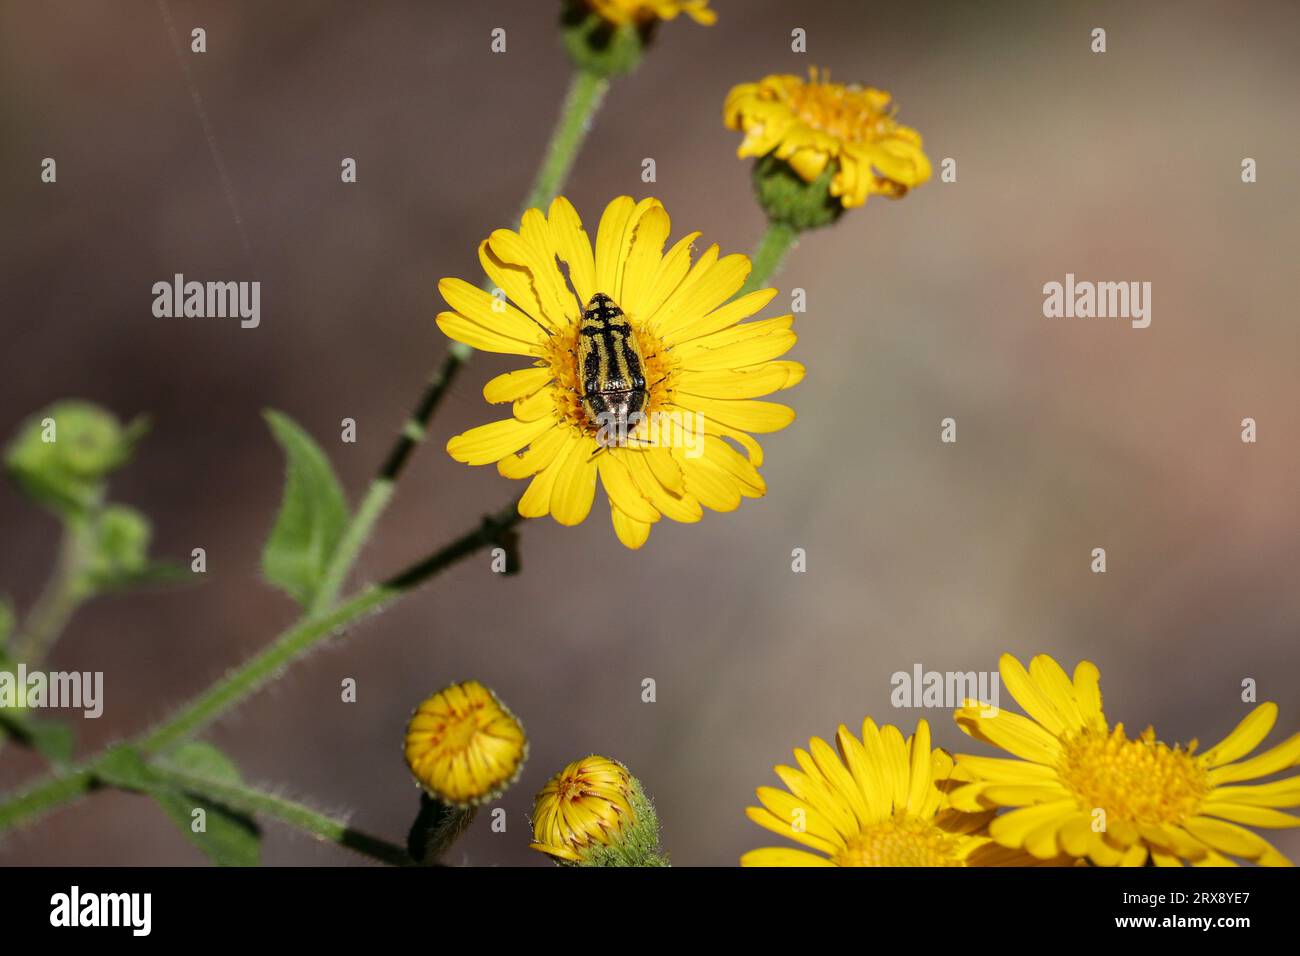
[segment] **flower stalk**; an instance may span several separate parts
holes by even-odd
[[[162,765],[153,767],[156,780],[192,796],[242,814],[272,819],[306,833],[319,840],[332,843],[383,863],[395,866],[411,866],[413,861],[403,847],[352,828],[347,823],[298,802],[246,785],[213,780]]]
[[[456,562],[495,542],[521,520],[515,500],[486,519],[477,527],[380,584],[367,586],[326,616],[304,618],[265,648],[176,712],[164,722],[128,744],[148,755],[160,754],[196,734],[274,678],[285,667],[362,616],[382,610]],[[79,798],[97,785],[94,759],[46,780],[0,804],[0,834],[20,823],[30,822],[61,805]]]
[[[393,498],[396,483],[414,451],[424,440],[432,417],[460,370],[473,354],[474,348],[455,341],[450,346],[440,366],[430,377],[420,398],[341,538],[310,609],[311,616],[320,616],[333,607],[339,592],[373,529]],[[566,181],[609,86],[610,79],[580,68],[575,71],[540,167],[520,211],[549,204]]]

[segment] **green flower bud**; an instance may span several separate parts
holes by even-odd
[[[637,67],[653,33],[656,21],[615,24],[597,14],[583,0],[571,0],[565,7],[561,17],[561,34],[564,45],[571,59],[579,68],[603,78],[629,73]]]
[[[85,569],[86,582],[93,591],[128,584],[139,579],[149,568],[148,550],[151,537],[151,526],[142,514],[127,506],[113,505],[104,509],[98,516],[91,533],[91,545]]]
[[[11,476],[29,496],[66,518],[83,514],[102,500],[106,476],[127,462],[134,446],[147,427],[141,419],[124,428],[112,414],[88,402],[68,400],[57,403],[29,419],[10,444],[5,455],[5,466]]]
[[[822,173],[810,182],[805,182],[789,164],[770,153],[756,160],[753,171],[753,182],[758,201],[771,221],[787,224],[800,231],[831,225],[844,213],[844,207],[840,199],[831,195],[830,184],[839,168],[836,162],[828,162]]]

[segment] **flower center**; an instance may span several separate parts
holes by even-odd
[[[955,867],[964,865],[960,852],[960,839],[928,822],[908,817],[897,817],[891,820],[869,826],[856,836],[849,839],[847,846],[832,858],[836,865],[844,867]]]
[[[1110,733],[1086,729],[1066,741],[1062,761],[1058,768],[1062,782],[1077,795],[1084,810],[1103,809],[1108,814],[1136,823],[1179,823],[1196,812],[1203,798],[1210,789],[1205,769],[1192,754],[1195,743],[1184,749],[1180,746],[1171,748],[1155,739],[1154,728],[1148,728],[1137,740],[1128,740],[1120,723]]]
[[[467,709],[454,712],[433,739],[433,746],[444,753],[458,753],[468,750],[474,743],[477,736],[491,723],[492,715],[486,712],[486,705],[482,702],[476,702]]]
[[[554,379],[552,390],[557,418],[593,436],[598,433],[600,426],[589,419],[582,406],[582,377],[578,364],[580,325],[575,324],[547,338],[545,360]],[[629,315],[628,321],[636,338],[643,361],[643,371],[649,400],[645,411],[647,416],[663,407],[670,400],[672,388],[671,375],[674,366],[667,348],[660,338],[642,327],[636,318]]]
[[[811,73],[809,82],[789,87],[787,93],[789,107],[807,125],[844,142],[855,143],[869,143],[887,136],[895,126],[892,114],[886,112],[890,101],[889,94],[879,90],[831,83],[820,79],[815,68]]]

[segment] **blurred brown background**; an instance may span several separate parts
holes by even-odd
[[[399,751],[405,717],[426,692],[473,675],[492,685],[527,724],[533,749],[522,779],[506,797],[508,833],[493,834],[484,815],[454,854],[456,862],[543,865],[526,847],[530,796],[561,764],[595,750],[626,761],[656,799],[676,863],[731,865],[745,849],[774,842],[742,813],[794,745],[870,715],[910,727],[921,714],[889,707],[893,671],[992,669],[1001,650],[1098,662],[1110,718],[1209,745],[1244,715],[1239,682],[1250,676],[1283,713],[1271,742],[1300,728],[1297,334],[1295,303],[1300,8],[1288,3],[915,4],[884,14],[872,4],[718,0],[719,24],[669,23],[638,74],[616,83],[566,191],[592,227],[610,196],[654,190],[674,217],[674,236],[695,228],[728,251],[748,251],[764,225],[719,110],[731,84],[813,65],[891,90],[936,164],[936,179],[897,204],[878,199],[802,242],[776,283],[809,291],[795,352],[810,374],[788,397],[800,420],[766,441],[768,497],[690,527],[661,522],[640,554],[617,544],[602,503],[577,530],[538,520],[523,528],[524,574],[502,580],[480,555],[305,662],[212,733],[251,778],[351,815],[355,825],[401,840],[418,803]],[[202,587],[98,601],[78,614],[50,666],[106,672],[106,716],[77,724],[83,754],[160,718],[293,621],[294,606],[258,579],[259,550],[278,506],[283,464],[258,411],[283,408],[323,441],[355,503],[446,343],[434,325],[440,276],[478,277],[476,242],[510,219],[530,180],[569,75],[549,2],[167,2],[191,76],[182,71],[157,2],[0,4],[0,176],[4,199],[0,435],[60,396],[89,397],[125,416],[151,412],[155,429],[113,491],[154,518],[159,556],[207,548],[210,571]],[[449,460],[447,436],[497,416],[480,399],[482,382],[517,363],[481,355],[459,380],[362,563],[359,578],[377,579],[446,541],[523,487]],[[100,794],[0,844],[3,864],[192,864],[202,859],[145,798]],[[55,525],[7,484],[0,488],[0,587],[27,608],[54,558]],[[246,332],[232,320],[154,319],[150,286],[179,272],[191,278],[262,281],[262,327]],[[1070,272],[1082,279],[1152,281],[1153,325],[1043,319],[1041,286]],[[269,825],[267,862],[345,864],[359,859]],[[0,789],[10,789],[40,768],[12,746],[0,756]],[[968,749],[946,710],[927,713],[942,745]],[[227,198],[192,96],[199,95],[233,194]],[[207,28],[208,53],[187,52],[191,27]],[[337,441],[342,417],[359,421],[358,444]],[[808,30],[809,55],[789,52],[792,27]],[[58,185],[38,182],[43,157],[58,159]],[[342,157],[358,159],[359,183],[339,183]],[[1089,573],[1091,548],[1108,549],[1108,574]],[[958,444],[938,442],[943,417],[958,419]],[[958,182],[937,181],[942,157],[958,159]],[[339,680],[358,679],[359,702],[340,703]],[[1238,440],[1244,416],[1259,421],[1258,445]],[[1092,27],[1108,29],[1108,53],[1089,52]],[[508,54],[488,52],[495,26],[508,29]],[[657,159],[658,184],[639,182],[642,157]],[[790,573],[791,548],[807,548],[808,573]],[[1259,183],[1239,181],[1245,156],[1259,161]],[[657,680],[658,703],[641,703],[642,678]],[[1284,852],[1300,853],[1295,833],[1276,838]]]

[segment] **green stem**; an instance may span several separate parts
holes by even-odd
[[[48,583],[29,614],[22,630],[14,639],[11,655],[15,662],[25,662],[33,666],[37,666],[47,654],[87,595],[80,583],[87,546],[87,532],[81,524],[64,524],[57,565]]]
[[[320,617],[308,617],[281,635],[267,647],[213,685],[143,737],[138,746],[146,753],[159,753],[193,735],[276,677],[282,669],[363,615],[380,610],[461,559],[494,542],[521,520],[516,500],[496,514],[485,518],[480,526],[380,584],[367,586],[328,614]]]
[[[394,866],[411,866],[413,862],[405,848],[354,829],[345,822],[319,812],[303,804],[245,785],[213,780],[156,764],[154,769],[159,779],[191,795],[225,807],[238,813],[262,816],[273,819],[326,841]]]
[[[414,451],[425,437],[430,420],[460,370],[473,354],[474,349],[461,343],[451,343],[441,365],[430,377],[418,402],[345,532],[331,560],[310,610],[312,616],[322,615],[334,605],[340,590],[377,522],[391,501],[397,481]],[[609,86],[609,79],[579,68],[574,74],[540,168],[520,210],[548,207],[566,181]]]
[[[267,647],[183,707],[157,727],[127,743],[147,755],[159,753],[192,736],[274,678],[278,671],[363,614],[384,608],[454,563],[499,539],[522,520],[516,500],[461,537],[380,584],[367,587],[326,617],[304,620],[282,634]],[[95,785],[95,759],[43,781],[0,804],[0,833],[19,823],[30,821],[83,795]]]
[[[609,79],[579,68],[572,78],[560,116],[553,130],[543,163],[525,200],[521,211],[548,206],[567,179],[580,148],[589,130],[592,118],[600,106],[609,86]]]
[[[40,782],[0,805],[0,833],[21,824],[32,822],[61,805],[76,799],[88,792],[95,784],[93,771],[87,765],[71,769],[57,776]]]
[[[759,243],[751,257],[752,271],[737,296],[741,296],[765,287],[767,283],[780,268],[786,256],[796,243],[800,231],[786,222],[770,221]]]

